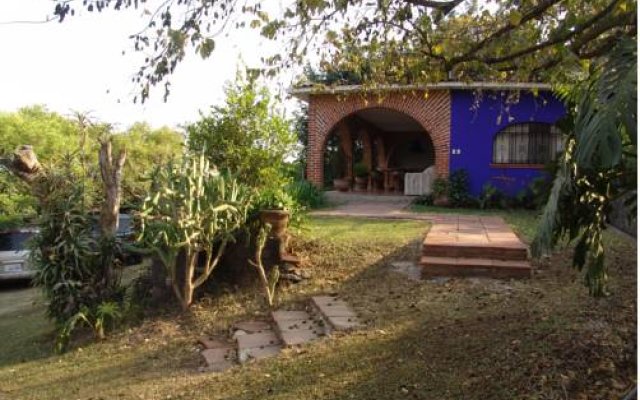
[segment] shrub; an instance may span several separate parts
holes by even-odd
[[[296,201],[303,207],[310,209],[318,208],[324,205],[326,200],[325,199],[323,191],[319,189],[314,185],[307,181],[303,180],[295,181],[288,186],[287,190]]]
[[[469,179],[467,171],[463,169],[460,169],[453,172],[449,175],[448,194],[448,198],[451,206],[456,207],[464,207],[469,205]]]
[[[354,175],[357,177],[363,178],[368,176],[369,172],[368,168],[364,163],[360,162],[355,164],[353,169],[354,171]]]
[[[413,200],[413,204],[417,205],[428,206],[432,206],[433,204],[433,195],[422,195],[417,197]]]
[[[437,198],[443,196],[447,196],[448,194],[449,188],[449,184],[447,180],[439,177],[434,180],[432,187],[432,194],[434,198]]]
[[[500,190],[490,183],[485,183],[483,186],[482,191],[478,199],[478,204],[479,208],[484,209],[495,208],[499,207],[503,205],[502,201],[504,197],[504,195]]]

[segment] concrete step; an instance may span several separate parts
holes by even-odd
[[[468,276],[498,278],[527,278],[531,277],[532,269],[530,262],[526,260],[501,260],[482,258],[446,257],[423,256],[420,260],[422,267],[422,274],[423,278],[450,276]]]
[[[493,259],[495,260],[526,261],[528,258],[527,246],[521,243],[501,244],[478,244],[478,245],[462,243],[434,243],[424,241],[422,249],[422,255],[429,257],[464,258]]]
[[[350,331],[361,327],[357,315],[345,301],[336,296],[314,296],[311,300],[311,307],[319,317],[323,320],[326,325],[328,335],[333,331]]]

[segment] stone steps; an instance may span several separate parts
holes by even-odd
[[[472,276],[498,278],[526,278],[531,276],[532,268],[528,258],[528,248],[500,217],[486,217],[461,216],[440,221],[435,221],[424,239],[420,261],[422,268],[422,276],[426,278],[453,276]]]
[[[198,342],[205,348],[200,352],[207,364],[206,370],[214,372],[221,372],[239,363],[271,357],[277,355],[284,347],[293,347],[326,337],[333,331],[349,331],[361,326],[358,321],[356,313],[349,307],[347,303],[335,296],[317,296],[310,299],[308,310],[293,311],[281,310],[271,312],[271,321],[246,321],[233,324],[231,339],[220,337],[203,337]]]
[[[423,278],[428,278],[448,276],[467,277],[465,276],[500,278],[528,278],[532,275],[532,270],[530,262],[525,260],[501,260],[481,258],[445,257],[422,256],[420,260],[422,267],[422,274]]]

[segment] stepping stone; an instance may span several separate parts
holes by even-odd
[[[207,365],[206,370],[213,372],[221,372],[232,367],[234,365],[233,361],[233,348],[229,347],[225,348],[220,348],[206,349],[201,351],[201,354],[205,360]]]
[[[234,330],[241,330],[247,333],[258,333],[263,331],[267,331],[272,329],[271,324],[265,321],[257,320],[251,321],[242,321],[234,324],[233,327]]]
[[[213,336],[204,336],[197,341],[206,349],[229,348],[233,346],[224,339],[219,337]]]
[[[237,349],[238,359],[241,364],[251,359],[259,359],[268,357],[277,354],[281,348],[281,342],[273,330],[258,333],[242,335],[237,338]]]
[[[238,349],[240,350],[244,349],[277,345],[281,342],[280,341],[273,330],[258,333],[242,335],[237,338]]]
[[[307,320],[311,318],[309,314],[305,311],[272,311],[272,317],[277,324],[280,321],[304,320]]]
[[[317,330],[303,329],[299,329],[285,330],[280,332],[280,334],[283,344],[288,347],[296,346],[302,344],[306,343],[313,340],[316,340],[324,336],[324,328],[320,328]]]
[[[243,352],[239,354],[239,362],[244,363],[250,360],[258,360],[262,359],[276,356],[280,353],[281,349],[281,345],[275,345],[269,346],[247,349]]]
[[[342,331],[346,331],[361,326],[358,321],[356,313],[350,308],[346,302],[334,296],[329,297],[325,296],[314,296],[311,301],[312,305],[319,313],[331,329]],[[328,334],[329,330],[326,331]]]

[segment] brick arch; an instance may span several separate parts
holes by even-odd
[[[395,92],[386,94],[381,98],[375,95],[364,96],[360,95],[353,95],[342,98],[329,94],[311,95],[309,101],[309,129],[307,161],[307,179],[318,187],[322,187],[324,170],[323,160],[324,156],[324,148],[329,135],[336,126],[345,118],[359,111],[370,108],[386,108],[402,113],[416,120],[429,135],[434,146],[436,171],[439,176],[448,176],[449,170],[450,126],[450,95],[448,91],[430,91],[427,97],[424,92],[407,93]]]

